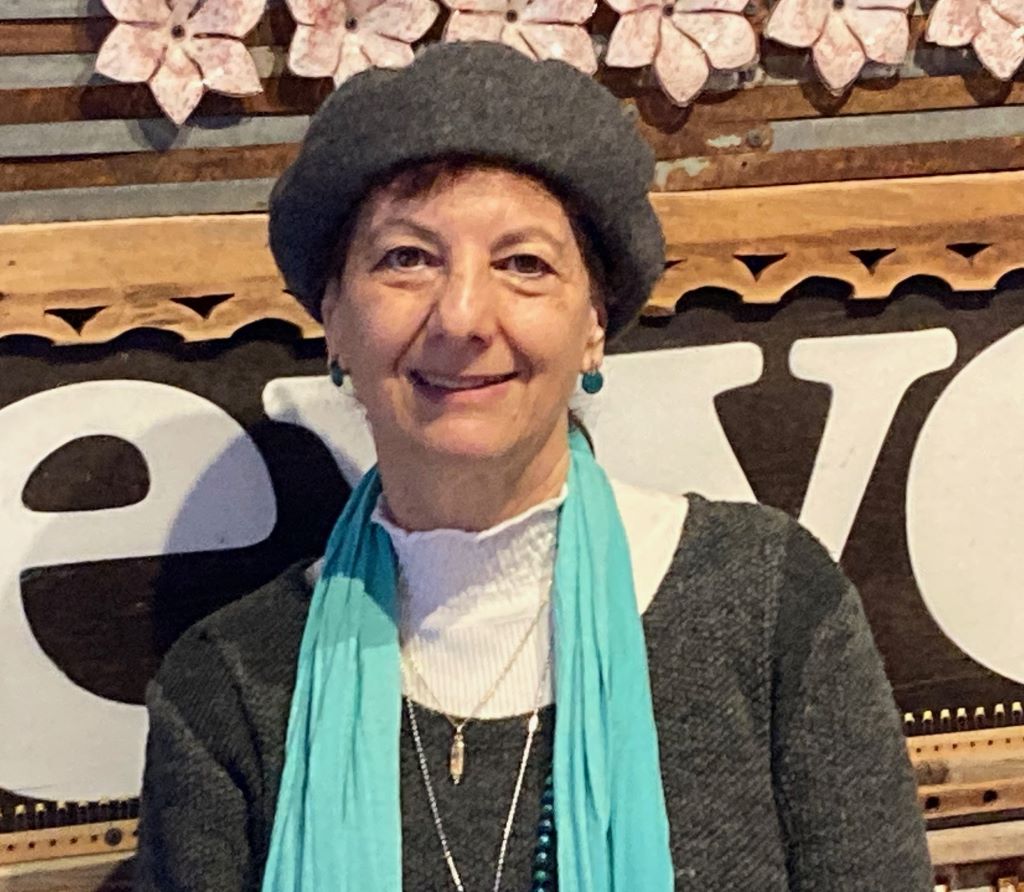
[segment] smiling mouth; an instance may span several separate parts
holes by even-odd
[[[413,370],[409,375],[414,384],[421,386],[449,392],[460,391],[479,390],[509,381],[517,377],[517,373],[513,372],[502,375],[482,376],[447,376],[417,370]]]

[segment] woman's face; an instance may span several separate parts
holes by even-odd
[[[349,374],[371,424],[378,449],[415,447],[452,456],[479,458],[537,454],[556,437],[565,437],[568,402],[580,373],[599,366],[603,355],[602,310],[592,301],[590,277],[562,203],[536,180],[504,169],[472,168],[421,196],[403,201],[383,190],[365,200],[353,229],[342,276],[328,284],[322,308],[329,352]]]

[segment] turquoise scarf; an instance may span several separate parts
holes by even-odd
[[[401,689],[396,612],[395,560],[387,531],[369,520],[382,488],[375,468],[356,487],[329,540],[323,572],[313,594],[299,655],[279,794],[262,892],[400,892],[402,883],[399,760]],[[674,883],[643,632],[637,609],[627,541],[611,488],[581,435],[573,433],[567,498],[560,511],[554,589],[556,727],[553,747],[558,879],[560,892],[667,892]]]

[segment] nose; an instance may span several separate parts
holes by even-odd
[[[466,256],[452,262],[449,275],[441,281],[428,323],[428,333],[458,340],[474,340],[487,343],[492,339],[497,328],[497,293],[496,284],[492,278],[489,258]]]

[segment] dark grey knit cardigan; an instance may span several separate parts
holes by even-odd
[[[893,700],[857,594],[819,543],[785,514],[762,506],[710,502],[694,495],[674,562],[644,617],[677,890],[929,892],[933,886],[915,788]],[[299,565],[270,584],[195,624],[172,648],[147,692],[150,721],[137,862],[140,890],[258,890],[273,822],[296,659],[311,594]],[[521,717],[467,725],[467,775],[457,788],[443,774],[452,731],[444,717],[421,708],[419,723],[445,826],[467,890],[491,889],[496,855],[526,732]],[[404,724],[400,746],[404,884],[405,890],[451,890],[408,732]],[[542,732],[530,763],[510,848],[503,889],[529,890],[531,862],[542,781],[550,766],[554,707],[542,712]]]

